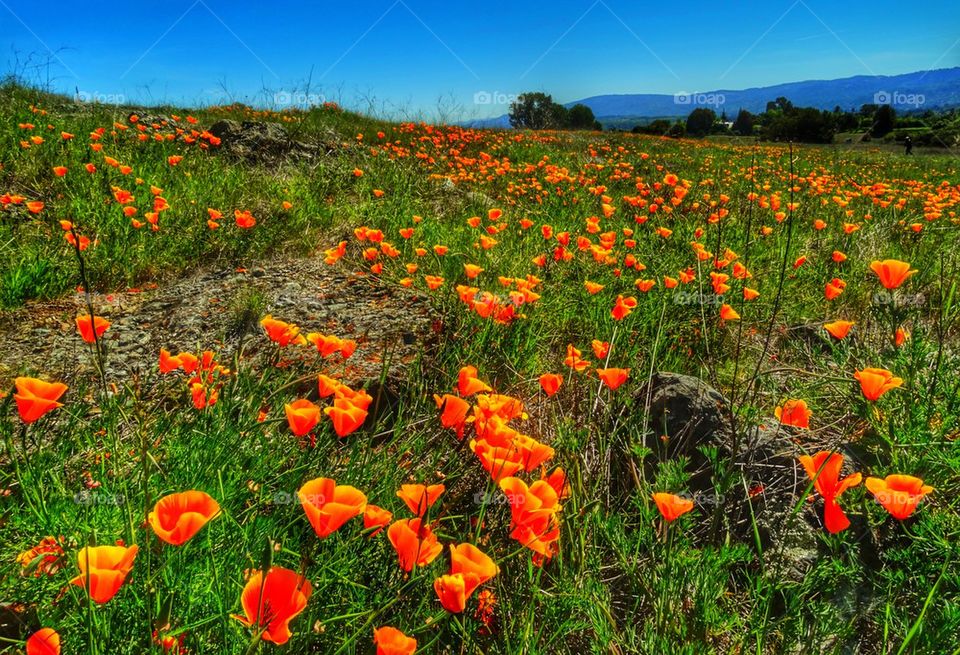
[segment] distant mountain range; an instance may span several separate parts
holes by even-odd
[[[899,111],[960,108],[960,67],[886,76],[860,76],[831,80],[812,80],[739,90],[720,90],[672,95],[662,94],[632,94],[598,95],[566,103],[567,108],[581,103],[591,108],[596,118],[606,127],[627,127],[657,118],[686,117],[694,108],[702,106],[713,109],[719,114],[724,111],[732,121],[741,108],[756,113],[764,111],[768,102],[786,96],[794,105],[831,110],[838,106],[845,110],[858,109],[865,104],[890,104]],[[507,115],[469,122],[472,127],[510,127]]]

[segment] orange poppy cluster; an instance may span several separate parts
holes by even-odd
[[[799,459],[817,492],[824,499],[824,525],[830,533],[835,534],[849,528],[850,522],[839,503],[840,497],[846,490],[858,486],[863,479],[860,472],[841,478],[844,457],[837,452],[821,451],[812,456],[802,455]],[[909,475],[893,474],[885,478],[867,477],[866,486],[880,504],[894,517],[903,521],[912,514],[923,497],[933,491],[932,487],[925,485],[921,479]]]
[[[70,580],[70,584],[82,588],[94,603],[106,604],[118,594],[133,568],[139,549],[137,545],[127,546],[119,541],[115,545],[87,546],[76,552],[76,563],[79,573]],[[169,495],[159,499],[148,515],[146,523],[160,540],[172,546],[181,546],[191,539],[212,519],[220,513],[219,503],[202,491],[190,490]],[[54,576],[60,571],[64,552],[59,539],[46,536],[38,545],[20,554],[17,560],[25,570],[33,570],[35,576]],[[60,635],[51,628],[44,628],[30,635],[26,643],[27,655],[60,655]],[[176,644],[176,639],[166,636],[160,642],[171,645]]]
[[[181,352],[177,355],[173,355],[165,349],[161,349],[159,356],[159,369],[161,374],[169,374],[181,369],[188,377],[187,385],[194,407],[199,410],[214,406],[219,401],[219,393],[227,377],[231,375],[230,369],[222,366],[215,361],[216,355],[211,351],[203,351],[199,357],[187,352]]]
[[[309,436],[319,422],[322,413],[330,417],[335,432],[341,438],[353,433],[363,425],[368,415],[368,409],[373,399],[363,390],[355,391],[341,381],[321,373],[318,377],[319,398],[333,397],[333,405],[322,409],[309,399],[299,399],[284,406],[285,412],[291,432],[298,437]],[[356,341],[318,333],[301,334],[299,326],[276,319],[268,315],[261,320],[261,324],[269,338],[280,347],[313,345],[323,359],[338,353],[343,360],[350,358],[358,347]]]
[[[527,418],[522,401],[515,397],[493,393],[493,388],[477,377],[477,368],[468,365],[460,368],[455,394],[434,395],[442,426],[456,432],[458,439],[463,439],[469,426],[475,435],[468,444],[484,469],[499,486],[511,508],[511,536],[534,553],[534,561],[540,563],[556,554],[560,532],[559,514],[562,502],[570,492],[564,471],[559,468],[548,474],[543,470],[540,477],[529,485],[517,475],[539,471],[554,455],[554,449],[521,432],[510,423]],[[472,397],[476,401],[472,404],[467,399]]]

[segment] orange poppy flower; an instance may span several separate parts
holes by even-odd
[[[471,440],[469,447],[480,460],[481,465],[491,476],[494,481],[499,481],[503,478],[513,476],[525,467],[520,451],[512,446],[496,445],[492,444],[485,439]]]
[[[555,453],[553,448],[528,436],[517,433],[513,438],[512,446],[518,453],[524,469],[529,472],[537,469],[542,464],[553,457]]]
[[[617,368],[609,368],[605,369],[596,369],[597,375],[606,386],[612,390],[616,390],[620,386],[628,379],[629,369]]]
[[[283,347],[290,345],[291,343],[301,345],[307,341],[300,333],[299,326],[275,319],[268,313],[260,322],[268,337],[274,342]]]
[[[64,177],[68,171],[67,167],[63,166],[54,166],[53,169],[54,174],[59,177]]]
[[[630,314],[637,305],[636,299],[632,297],[625,297],[622,295],[618,295],[614,307],[611,311],[611,315],[614,320],[621,320]]]
[[[841,320],[823,324],[824,329],[834,338],[838,340],[844,339],[848,334],[851,328],[855,323],[851,321]]]
[[[238,227],[242,229],[248,229],[254,227],[256,224],[256,220],[252,215],[250,211],[245,211],[235,210],[235,222]]]
[[[241,594],[241,602],[245,615],[230,615],[248,627],[253,626],[257,632],[262,632],[262,640],[280,645],[284,644],[293,636],[289,628],[289,622],[304,610],[312,593],[312,584],[296,572],[282,567],[272,567],[265,576],[260,570],[250,576]]]
[[[434,583],[434,589],[444,608],[448,611],[454,613],[460,613],[464,611],[467,600],[479,586],[498,574],[500,570],[490,557],[471,544],[461,544],[456,546],[451,543],[451,568],[449,574],[436,579]]]
[[[649,292],[656,284],[656,280],[652,279],[641,279],[639,278],[635,280],[634,286],[641,292],[645,293]]]
[[[548,373],[544,373],[539,378],[540,385],[544,392],[550,397],[556,394],[563,381],[563,376],[558,374]]]
[[[364,528],[368,529],[376,527],[377,529],[370,534],[371,537],[380,533],[383,529],[389,525],[393,517],[392,512],[372,504],[367,504],[364,513]]]
[[[880,261],[876,260],[870,263],[871,270],[877,275],[882,285],[889,290],[897,289],[911,276],[917,272],[916,270],[910,270],[910,264],[899,260],[891,259]]]
[[[827,300],[832,300],[841,295],[846,285],[844,281],[838,278],[834,278],[826,284],[824,294]]]
[[[421,517],[425,514],[426,510],[434,504],[445,489],[444,484],[439,484],[427,486],[420,484],[404,484],[396,494],[406,505],[414,515]]]
[[[894,341],[896,346],[898,347],[902,346],[905,341],[909,338],[909,333],[906,329],[902,327],[898,327],[895,333]]]
[[[653,493],[653,499],[658,509],[665,520],[670,523],[693,509],[694,505],[693,501],[680,496],[663,492]]]
[[[312,402],[306,399],[300,399],[284,406],[289,427],[295,436],[302,437],[310,433],[315,427],[319,421],[320,415],[320,408]]]
[[[326,335],[312,332],[306,335],[306,341],[314,345],[321,356],[325,358],[330,356],[338,351],[342,349],[342,340],[338,337],[334,335]]]
[[[567,351],[567,355],[564,361],[564,365],[580,373],[590,366],[590,362],[581,358],[581,351],[573,346],[572,344],[568,344]]]
[[[565,500],[570,495],[570,488],[565,471],[561,467],[557,467],[551,473],[547,474],[545,472],[541,475],[541,479],[549,484],[554,490],[558,497],[559,502]]]
[[[477,378],[477,369],[472,366],[468,365],[461,368],[458,374],[458,385],[457,389],[460,396],[467,397],[479,393],[488,392],[492,390],[490,386]]]
[[[34,577],[39,577],[43,574],[52,576],[59,572],[61,560],[64,552],[58,540],[51,536],[46,536],[36,545],[18,554],[17,561],[23,568],[25,573],[28,568],[34,571]]]
[[[723,273],[719,273],[714,271],[715,272],[710,272],[711,282],[714,292],[718,295],[722,295],[732,287],[726,283],[729,279],[729,275]]]
[[[442,409],[441,417],[441,424],[446,428],[455,429],[459,438],[462,438],[467,418],[467,414],[470,408],[470,404],[461,398],[446,393],[444,396],[433,395],[438,409]]]
[[[89,315],[85,315],[76,318],[76,324],[78,332],[84,341],[88,343],[95,343],[96,339],[99,339],[112,324],[102,317],[94,316],[92,322]]]
[[[867,368],[863,370],[855,372],[854,377],[860,382],[862,393],[867,400],[876,401],[888,391],[900,387],[903,383],[903,379],[895,376],[888,370],[877,368]]]
[[[739,314],[731,305],[725,303],[721,306],[720,315],[721,319],[727,321],[739,320],[741,318]]]
[[[475,279],[484,269],[476,265],[472,264],[464,264],[464,270],[466,275],[468,279]]]
[[[318,374],[318,389],[320,398],[325,398],[334,395],[342,385],[339,381],[324,374]]]
[[[809,428],[809,419],[813,412],[808,409],[805,400],[788,400],[781,406],[776,407],[774,413],[776,417],[782,424],[800,428]]]
[[[181,363],[181,365],[185,373],[191,374],[196,370],[199,365],[199,358],[191,353],[181,352],[176,357]]]
[[[537,480],[528,487],[524,481],[514,477],[507,477],[500,480],[498,484],[504,493],[511,507],[511,537],[536,553],[541,557],[548,558],[555,554],[559,532],[559,525],[555,516],[559,510],[559,497],[554,487],[545,480]]]
[[[359,429],[365,421],[368,415],[367,410],[350,399],[344,398],[337,398],[334,402],[334,406],[324,408],[324,413],[330,417],[335,431],[340,438],[345,437]]]
[[[24,423],[32,423],[50,411],[63,405],[58,400],[68,389],[67,385],[58,382],[50,383],[35,378],[23,377],[17,377],[15,381],[16,392],[14,396],[21,419]]]
[[[862,477],[860,473],[854,473],[841,480],[840,476],[844,458],[841,454],[822,451],[811,457],[803,454],[799,459],[818,492],[825,501],[824,512],[824,525],[831,534],[835,534],[846,529],[850,524],[849,520],[844,513],[838,502],[840,495],[845,491],[860,484]]]
[[[422,525],[422,518],[397,520],[388,529],[388,537],[398,555],[399,564],[404,571],[409,572],[416,566],[426,566],[436,558],[442,550],[442,546],[428,525]]]
[[[61,640],[59,635],[53,628],[42,628],[31,635],[27,640],[25,645],[26,655],[60,655],[61,651]]]
[[[105,546],[85,547],[78,552],[77,561],[81,574],[70,580],[71,584],[85,588],[89,587],[90,596],[93,601],[101,604],[107,602],[115,596],[131,569],[139,547],[134,545],[129,547],[119,546]]]
[[[376,646],[376,655],[413,655],[417,647],[417,640],[408,636],[398,629],[388,626],[384,626],[374,630],[374,643]]]
[[[865,486],[887,510],[890,514],[899,520],[904,520],[912,514],[923,497],[933,491],[933,487],[924,484],[922,479],[913,476],[900,474],[892,474],[883,479],[874,477],[866,477]]]
[[[325,538],[337,530],[348,521],[364,511],[366,504],[366,496],[356,488],[348,485],[337,485],[333,479],[320,477],[306,482],[298,491],[298,497],[310,523],[319,537]]]
[[[89,238],[85,236],[80,236],[78,240],[72,232],[66,232],[64,237],[68,244],[82,252],[89,248],[91,242]]]
[[[602,360],[606,359],[610,351],[610,346],[609,342],[606,342],[595,339],[591,341],[591,347],[595,356],[598,360]]]
[[[175,546],[181,545],[190,539],[214,517],[220,512],[219,504],[210,496],[202,491],[190,490],[168,495],[160,499],[148,516],[148,522],[154,532],[162,541]]]
[[[587,280],[584,284],[587,291],[590,295],[594,295],[598,293],[604,289],[604,285],[598,284]]]

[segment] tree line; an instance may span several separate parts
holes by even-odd
[[[900,115],[888,104],[864,104],[857,110],[844,110],[838,106],[831,110],[795,106],[787,97],[779,97],[767,103],[765,110],[756,114],[741,108],[731,121],[724,110],[718,115],[713,108],[697,107],[684,119],[657,119],[645,124],[633,126],[632,132],[661,136],[702,138],[711,135],[741,136],[773,141],[791,141],[811,143],[833,143],[841,134],[845,140],[867,141],[873,139],[902,141],[909,136],[915,144],[944,147],[960,145],[960,109],[943,112],[913,110]],[[539,91],[520,94],[510,107],[509,118],[511,126],[518,129],[593,130],[604,129],[588,106],[579,103],[568,108],[554,101],[550,95]]]
[[[784,96],[767,103],[765,111],[755,114],[741,108],[731,122],[724,111],[718,116],[713,109],[702,107],[695,108],[686,118],[674,121],[659,119],[633,127],[632,132],[664,136],[701,138],[710,135],[729,135],[756,138],[773,141],[792,141],[810,143],[833,143],[839,135],[847,134],[846,140],[868,141],[872,139],[882,139],[888,141],[902,141],[908,136],[918,145],[950,147],[960,144],[960,111],[913,111],[900,116],[893,107],[887,104],[864,104],[857,110],[846,111],[838,106],[831,111],[808,107],[797,107]]]

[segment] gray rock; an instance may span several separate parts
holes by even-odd
[[[704,518],[698,527],[698,538],[716,541],[723,533],[752,546],[756,540],[753,529],[754,520],[766,560],[794,578],[801,576],[818,555],[820,519],[807,507],[794,516],[793,510],[806,490],[809,480],[797,458],[799,451],[791,439],[794,435],[793,428],[782,426],[773,417],[761,426],[732,426],[728,399],[698,378],[667,372],[658,372],[635,396],[628,410],[636,416],[646,416],[645,445],[652,453],[644,459],[644,471],[631,471],[632,459],[625,456],[613,466],[612,492],[621,494],[632,489],[634,476],[641,474],[651,480],[659,463],[682,456],[689,458],[690,490]],[[721,474],[705,453],[704,448],[715,448],[723,462],[732,462],[734,476],[723,496],[718,496],[716,483]],[[629,443],[628,449],[639,444]]]
[[[276,123],[249,121],[240,122],[227,119],[215,122],[209,129],[209,133],[220,140],[220,145],[214,151],[252,162],[274,161],[285,158],[309,159],[322,154],[329,154],[338,148],[337,144],[329,143],[308,144],[294,139],[283,127]]]

